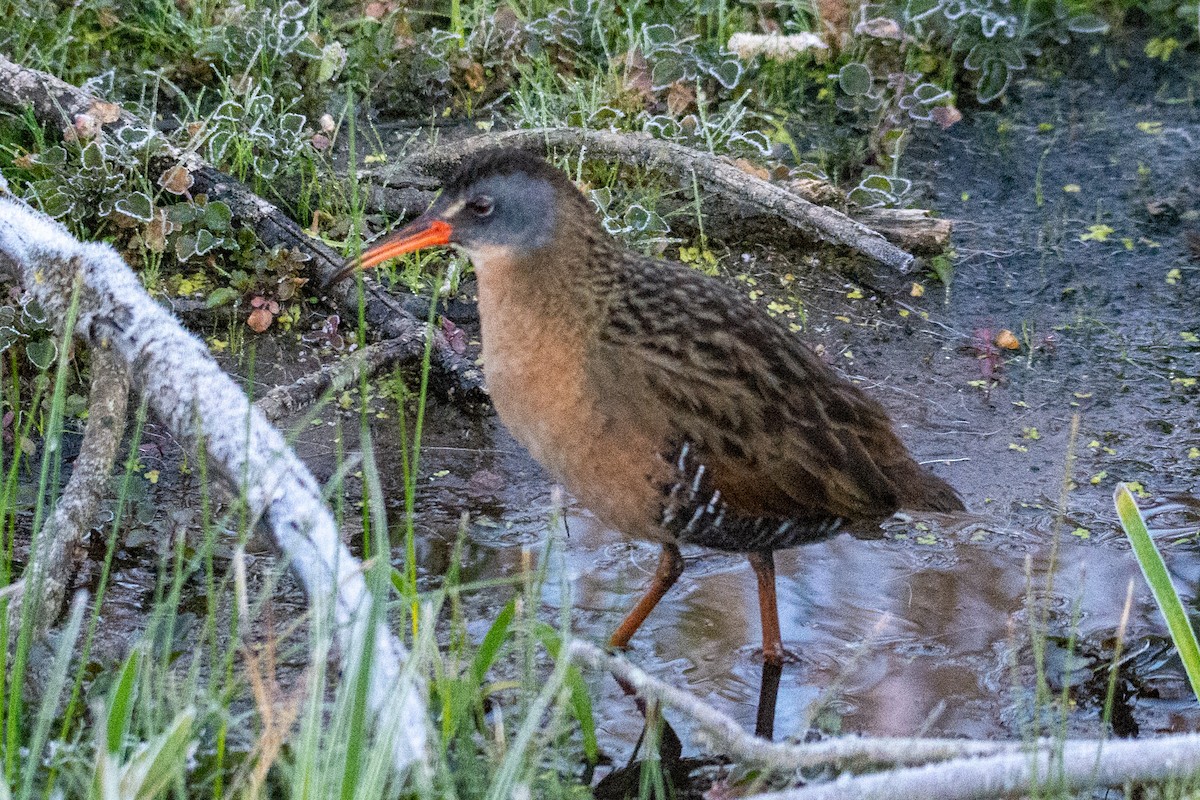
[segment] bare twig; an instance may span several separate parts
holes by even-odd
[[[719,157],[647,135],[573,128],[542,128],[481,135],[419,151],[388,172],[431,174],[444,172],[468,156],[481,150],[502,145],[532,150],[566,147],[586,152],[590,157],[613,159],[644,168],[678,176],[690,185],[693,175],[702,188],[757,212],[776,216],[810,236],[847,246],[879,263],[904,272],[911,268],[913,257],[890,243],[876,232],[833,209],[811,203],[783,187],[764,180]],[[374,178],[376,173],[364,170],[363,178]],[[392,179],[378,174],[386,182]],[[411,179],[404,178],[406,188]]]
[[[29,570],[22,580],[31,591],[9,606],[10,621],[19,619],[23,602],[34,602],[34,630],[39,632],[49,626],[58,615],[69,584],[83,557],[83,540],[93,521],[114,465],[125,426],[129,391],[129,371],[125,363],[113,350],[109,343],[101,341],[92,350],[90,391],[88,403],[88,416],[80,451],[49,523],[42,531],[36,532],[35,551],[29,563]],[[9,630],[15,632],[18,626],[12,624]]]
[[[216,363],[200,340],[184,331],[169,313],[147,295],[132,272],[108,244],[77,242],[62,226],[13,199],[0,196],[0,268],[19,276],[52,319],[64,319],[76,280],[81,286],[75,335],[89,344],[109,342],[114,352],[129,365],[131,377],[155,415],[191,453],[203,450],[217,478],[246,503],[252,520],[265,527],[305,589],[317,619],[332,618],[345,676],[352,681],[369,652],[368,705],[374,715],[377,741],[391,753],[396,771],[428,774],[429,729],[421,677],[403,673],[408,651],[384,624],[371,626],[372,616],[378,613],[357,561],[341,541],[316,480],[235,383]]]
[[[102,126],[101,135],[115,136],[123,130],[137,131],[137,139],[153,140],[149,169],[155,176],[180,165],[192,176],[191,193],[205,193],[210,200],[221,200],[230,206],[236,220],[252,229],[267,247],[284,246],[307,254],[310,274],[316,285],[322,285],[342,268],[344,259],[320,241],[307,235],[296,223],[274,205],[252,192],[248,187],[203,161],[196,152],[183,150],[123,109],[115,121]],[[38,122],[58,128],[72,124],[78,115],[88,114],[103,120],[97,109],[112,107],[97,97],[46,73],[24,67],[0,56],[0,105],[18,108],[29,106]],[[364,305],[366,321],[385,338],[395,339],[406,344],[408,361],[419,361],[423,356],[426,327],[369,277],[364,282]],[[472,362],[453,350],[440,334],[435,333],[433,364],[450,384],[449,392],[464,395],[475,404],[484,399],[481,373]],[[358,296],[354,282],[346,281],[328,291],[346,319],[357,318]]]
[[[408,358],[408,343],[390,339],[369,346],[338,361],[322,365],[318,370],[303,376],[287,386],[275,387],[254,403],[264,414],[269,421],[274,422],[311,404],[326,390],[339,391],[353,384],[364,374],[370,376]]]

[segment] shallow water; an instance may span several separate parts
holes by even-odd
[[[802,735],[809,728],[867,734],[1020,737],[1030,729],[1035,667],[1032,627],[1050,634],[1045,663],[1051,690],[1075,686],[1068,724],[1083,736],[1100,731],[1099,703],[1128,586],[1134,586],[1118,712],[1122,735],[1200,729],[1200,712],[1164,642],[1165,628],[1117,525],[1111,499],[1117,481],[1137,481],[1177,583],[1191,599],[1200,573],[1195,541],[1200,525],[1197,390],[1200,344],[1184,334],[1200,334],[1200,267],[1188,258],[1185,232],[1197,229],[1200,115],[1181,92],[1067,80],[1020,86],[1021,102],[998,111],[974,112],[950,130],[921,132],[905,160],[917,166],[917,202],[956,220],[954,274],[949,292],[927,276],[872,273],[854,278],[803,264],[802,253],[756,244],[734,251],[732,260],[768,288],[779,272],[795,273],[807,314],[804,337],[890,409],[914,453],[959,488],[971,511],[963,516],[900,520],[777,555],[780,612],[785,644],[794,657],[781,672],[775,736]],[[570,507],[564,529],[551,526],[551,487],[544,473],[494,420],[473,420],[436,405],[430,412],[418,499],[418,561],[423,584],[436,587],[449,564],[462,512],[471,516],[461,565],[463,581],[519,574],[523,548],[557,547],[539,615],[557,620],[566,584],[575,634],[602,643],[640,594],[657,561],[657,548],[602,528],[582,508]],[[742,556],[687,550],[685,574],[635,637],[628,658],[657,677],[695,693],[754,730],[762,670],[754,577]],[[641,717],[613,681],[596,678],[601,746],[617,761],[628,756],[641,731]],[[132,557],[119,562],[109,618],[135,620],[145,599],[144,562]],[[378,420],[374,429],[385,493],[394,508],[403,496],[395,420]],[[300,431],[298,448],[322,480],[336,469],[332,422]],[[498,589],[469,596],[470,632],[480,638],[511,590]],[[265,373],[274,360],[260,350],[259,383],[286,382],[309,369],[293,359]],[[1012,329],[1023,344],[1017,352],[988,350],[989,333]],[[1113,229],[1105,241],[1094,240],[1098,223]],[[1076,659],[1064,655],[1074,630]],[[911,295],[914,280],[927,289],[923,297]]]

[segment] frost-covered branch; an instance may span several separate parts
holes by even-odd
[[[1154,782],[1200,774],[1200,734],[1190,734],[1132,741],[1070,740],[1043,739],[1021,742],[980,741],[953,739],[841,737],[807,744],[773,743],[747,734],[738,723],[687,692],[656,679],[624,660],[578,639],[569,645],[569,658],[588,666],[607,670],[641,696],[655,700],[690,719],[698,735],[718,751],[740,763],[760,766],[783,774],[806,768],[827,767],[849,771],[834,781],[773,793],[753,796],[753,800],[955,800],[1023,795],[1036,786],[1059,786],[1071,790],[1134,783]],[[852,774],[868,767],[903,767],[866,775]]]
[[[862,776],[844,775],[833,781],[795,789],[752,796],[746,800],[988,800],[1029,795],[1039,788],[1038,796],[1092,790],[1107,787],[1193,779],[1200,771],[1200,734],[1185,734],[1166,737],[1134,740],[1048,742],[1036,753],[1026,752],[950,761]]]
[[[77,242],[62,226],[13,199],[0,196],[0,268],[20,277],[52,319],[64,320],[76,280],[81,281],[76,337],[94,347],[106,342],[129,366],[133,384],[147,400],[151,411],[191,453],[203,449],[215,473],[230,490],[244,499],[254,520],[265,528],[303,586],[316,615],[332,615],[346,678],[352,680],[363,653],[371,652],[368,700],[381,741],[390,742],[397,770],[426,769],[429,735],[424,686],[402,675],[407,651],[384,625],[370,626],[371,615],[378,613],[358,562],[341,542],[333,518],[322,502],[320,488],[313,476],[229,376],[220,369],[199,339],[183,330],[169,313],[147,295],[134,274],[108,244]]]
[[[35,630],[44,630],[57,617],[69,584],[84,555],[84,538],[92,524],[110,478],[126,424],[129,384],[129,371],[124,359],[115,353],[110,343],[101,341],[92,348],[91,385],[88,402],[88,415],[80,451],[53,514],[44,529],[35,533],[36,552],[30,555],[29,569],[21,579],[26,590],[19,601],[9,605],[10,620],[19,618],[23,603],[33,603]]]

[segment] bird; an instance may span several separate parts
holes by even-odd
[[[804,342],[730,285],[677,262],[645,256],[625,247],[604,230],[589,200],[567,175],[540,157],[519,149],[493,148],[464,159],[425,214],[347,262],[331,283],[417,249],[450,245],[466,253],[476,274],[485,382],[500,420],[540,464],[607,527],[662,547],[650,586],[608,640],[622,650],[683,571],[682,544],[745,554],[757,578],[764,663],[779,666],[785,657],[776,605],[774,551],[827,538],[846,522],[885,519],[901,509],[952,512],[965,508],[955,488],[917,463],[897,434],[884,407],[828,365]]]

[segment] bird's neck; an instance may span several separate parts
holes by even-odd
[[[497,314],[515,314],[519,316],[533,316],[565,331],[585,336],[602,322],[606,309],[605,273],[611,271],[615,263],[602,245],[597,247],[594,239],[564,236],[537,250],[518,252],[506,247],[481,247],[470,251],[478,282],[481,317]]]

